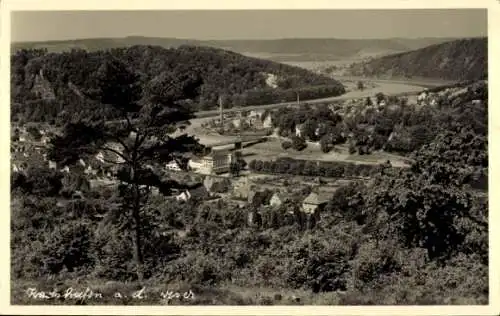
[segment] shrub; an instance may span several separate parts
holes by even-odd
[[[300,137],[298,137],[294,136],[292,139],[292,145],[293,149],[297,151],[301,151],[305,149],[307,146],[307,144],[304,138]]]
[[[286,150],[292,147],[292,143],[289,141],[285,141],[281,143],[281,147],[285,150]]]

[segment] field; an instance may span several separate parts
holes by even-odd
[[[347,146],[345,145],[336,146],[335,149],[328,153],[324,153],[322,152],[318,143],[308,142],[308,147],[302,151],[296,151],[292,149],[283,150],[281,146],[281,141],[276,137],[269,137],[267,142],[260,143],[243,149],[243,155],[248,162],[254,159],[264,160],[273,160],[284,157],[307,160],[332,161],[344,161],[367,164],[379,164],[390,160],[392,165],[398,167],[407,166],[403,157],[383,152],[375,152],[369,155],[349,154]]]

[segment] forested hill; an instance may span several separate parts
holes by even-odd
[[[471,80],[486,79],[488,74],[487,47],[487,38],[476,38],[472,39],[467,39],[457,40],[445,43],[433,45],[420,49],[409,52],[394,54],[351,65],[348,71],[349,75],[374,77],[405,78],[430,78],[450,80]]]
[[[339,95],[345,92],[343,85],[331,78],[313,73],[301,68],[249,57],[225,50],[207,47],[183,46],[178,48],[166,49],[156,46],[134,46],[127,48],[118,48],[105,51],[90,52],[83,50],[76,50],[60,53],[49,53],[45,50],[20,50],[11,56],[11,90],[13,119],[19,116],[28,120],[49,120],[68,113],[78,113],[88,110],[91,102],[85,98],[82,92],[90,89],[96,73],[103,61],[106,54],[110,54],[126,63],[129,67],[140,75],[144,87],[167,74],[175,76],[199,76],[203,82],[200,98],[194,103],[195,110],[205,110],[215,108],[220,95],[224,96],[224,104],[229,107],[235,105],[241,106],[291,101],[296,99],[296,92],[300,93],[301,100]]]
[[[164,48],[174,48],[184,45],[203,46],[226,49],[241,53],[292,54],[296,55],[309,54],[325,54],[338,57],[350,57],[366,49],[401,52],[422,48],[431,45],[454,40],[453,38],[420,38],[410,39],[400,38],[378,39],[348,39],[326,38],[292,38],[261,40],[202,40],[133,36],[121,38],[96,38],[37,42],[20,42],[12,44],[12,50],[16,51],[20,49],[35,49],[46,48],[51,52],[59,52],[66,51],[76,48],[92,51],[140,45],[160,46]]]

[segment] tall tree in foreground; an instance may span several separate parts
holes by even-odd
[[[105,106],[111,106],[113,110],[120,114],[121,120],[111,122],[106,120],[70,122],[65,128],[63,135],[54,139],[49,154],[49,158],[66,165],[70,165],[80,158],[102,152],[105,157],[113,156],[117,159],[106,161],[116,166],[116,176],[120,182],[119,196],[122,207],[116,214],[121,227],[132,232],[133,240],[134,258],[137,276],[140,282],[144,277],[143,239],[146,215],[143,208],[149,196],[151,185],[159,185],[160,180],[144,166],[153,161],[160,162],[179,159],[181,154],[199,149],[199,145],[194,138],[183,135],[176,137],[168,136],[176,131],[179,124],[186,124],[192,115],[185,101],[196,98],[202,82],[193,71],[186,70],[179,74],[163,73],[144,84],[140,82],[140,77],[129,70],[126,65],[108,54],[94,77],[95,86],[85,92],[87,96]]]

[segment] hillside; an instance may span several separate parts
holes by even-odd
[[[262,55],[267,54],[269,59],[277,61],[298,60],[308,61],[331,60],[354,57],[365,51],[373,51],[387,53],[403,52],[421,48],[431,45],[452,40],[447,38],[387,39],[316,39],[312,38],[308,39],[295,38],[289,39],[261,40],[209,40],[205,41],[199,40],[168,38],[140,37],[135,36],[122,38],[104,38],[37,42],[21,42],[12,44],[12,50],[16,51],[20,49],[35,49],[46,48],[50,52],[61,52],[76,48],[94,51],[113,48],[128,47],[139,45],[147,45],[160,46],[164,48],[174,48],[184,45],[205,46],[225,49],[245,54],[256,55]]]
[[[337,81],[328,77],[315,74],[304,69],[255,58],[251,58],[229,51],[208,47],[186,46],[168,49],[157,46],[141,46],[90,52],[76,49],[61,53],[48,53],[44,50],[21,50],[11,56],[11,72],[12,110],[13,120],[17,117],[29,120],[48,120],[60,118],[66,113],[81,113],[88,110],[93,114],[95,105],[84,97],[86,91],[91,89],[94,76],[108,53],[124,62],[137,73],[141,75],[141,81],[145,87],[166,74],[177,76],[197,76],[203,81],[200,98],[193,105],[195,110],[208,110],[216,107],[219,96],[223,95],[225,106],[230,107],[236,105],[240,106],[283,102],[295,100],[297,91],[303,100],[339,95],[345,92],[344,87]]]
[[[465,39],[433,45],[420,49],[408,52],[395,54],[382,57],[363,62],[352,64],[347,70],[348,75],[391,78],[429,78],[449,80],[472,80],[483,79],[487,77],[487,38],[475,38],[473,39]]]

